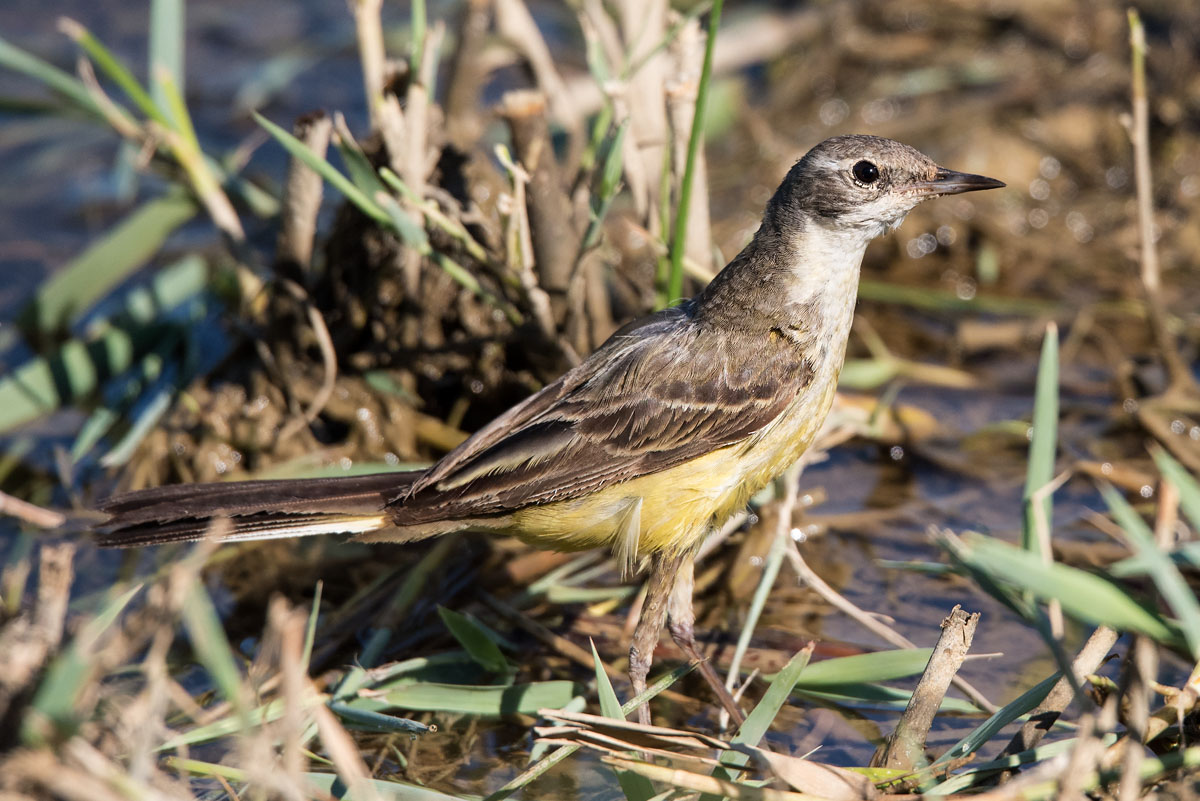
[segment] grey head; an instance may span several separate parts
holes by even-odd
[[[828,139],[815,146],[793,166],[768,206],[766,217],[777,225],[805,227],[808,222],[858,231],[868,240],[898,227],[909,211],[923,200],[936,196],[1003,187],[1003,182],[982,176],[953,171],[942,167],[916,149],[892,140],[868,135],[846,135]]]
[[[926,198],[1005,186],[999,180],[945,169],[917,150],[892,140],[862,134],[830,138],[815,146],[793,166],[767,205],[762,224],[750,244],[695,298],[694,315],[727,329],[780,328],[780,320],[792,320],[794,329],[832,331],[843,341],[852,320],[860,263],[869,241],[899,226],[910,210]]]

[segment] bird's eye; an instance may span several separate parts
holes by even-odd
[[[866,160],[862,160],[854,164],[851,171],[857,182],[864,184],[869,184],[873,183],[879,179],[880,175],[878,168],[874,163]]]

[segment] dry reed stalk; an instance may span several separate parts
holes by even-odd
[[[892,734],[873,756],[870,766],[904,770],[911,770],[925,763],[924,746],[930,727],[950,685],[968,652],[980,617],[979,613],[967,613],[957,605],[942,623],[942,632],[924,672]]]
[[[671,135],[672,169],[672,185],[677,197],[682,190],[681,185],[686,166],[689,139],[693,123],[704,51],[704,37],[697,19],[693,18],[685,21],[669,48],[672,61],[672,78],[665,88]],[[702,269],[712,271],[714,267],[711,232],[706,161],[702,147],[696,156],[685,240],[685,255]]]
[[[665,99],[665,90],[669,61],[664,52],[654,52],[667,32],[667,14],[669,7],[667,0],[621,0],[617,5],[617,16],[625,51],[625,63],[642,65],[627,77],[624,97],[631,126],[625,141],[626,170],[631,192],[634,196],[635,212],[656,238],[662,235],[658,215],[660,201],[660,178],[665,167],[669,132]],[[635,164],[640,170],[630,170]]]
[[[509,125],[516,157],[530,177],[525,194],[525,207],[528,213],[534,261],[538,282],[550,295],[556,322],[561,324],[566,310],[566,295],[578,258],[581,242],[571,215],[571,204],[563,188],[565,184],[556,160],[547,120],[545,98],[539,92],[516,91],[506,93],[501,103],[501,113]]]

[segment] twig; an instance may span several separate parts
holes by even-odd
[[[1124,664],[1125,671],[1121,708],[1124,713],[1124,721],[1129,734],[1113,747],[1124,745],[1121,761],[1121,773],[1117,796],[1120,801],[1133,801],[1142,795],[1142,785],[1140,771],[1145,754],[1142,745],[1146,740],[1150,717],[1151,683],[1157,673],[1158,661],[1157,645],[1144,635],[1135,635],[1131,651]]]
[[[924,672],[892,734],[876,753],[871,762],[871,766],[905,770],[910,770],[924,763],[924,746],[928,731],[950,685],[968,652],[980,617],[979,613],[967,614],[957,604],[942,624],[942,632]]]
[[[1181,358],[1169,328],[1161,284],[1161,272],[1156,247],[1149,144],[1149,108],[1146,86],[1145,63],[1146,44],[1144,28],[1136,9],[1128,9],[1130,35],[1132,74],[1131,100],[1133,112],[1129,132],[1133,147],[1142,281],[1148,303],[1148,320],[1170,378],[1168,393],[1195,396],[1200,390],[1188,364]]]
[[[285,289],[298,301],[304,305],[308,319],[322,357],[323,371],[322,383],[311,400],[302,417],[292,420],[279,434],[280,440],[286,440],[292,436],[302,427],[313,422],[321,412],[331,397],[335,388],[338,370],[336,349],[323,316],[304,289],[293,281],[285,279],[282,283]]]
[[[1160,268],[1154,238],[1154,216],[1151,181],[1151,166],[1149,148],[1149,112],[1145,74],[1145,59],[1146,45],[1144,29],[1136,9],[1128,9],[1132,70],[1132,103],[1133,117],[1130,133],[1134,150],[1134,162],[1139,234],[1141,250],[1141,278],[1147,292],[1157,296],[1161,287]]]
[[[513,195],[509,200],[508,216],[509,220],[506,235],[506,254],[510,266],[516,268],[520,283],[536,320],[544,336],[551,342],[556,341],[554,320],[549,297],[539,284],[534,268],[533,243],[525,191],[530,181],[530,175],[522,165],[513,161],[506,148],[497,144],[496,151],[499,160],[511,177]]]
[[[1061,713],[1075,696],[1071,681],[1065,675],[1054,686],[1043,701],[1030,713],[1029,718],[1005,748],[1000,757],[1008,756],[1035,748],[1058,719]],[[1078,685],[1088,675],[1095,672],[1103,663],[1117,639],[1117,632],[1105,626],[1100,626],[1093,632],[1072,663],[1072,669]]]
[[[748,648],[750,640],[771,588],[774,584],[791,536],[792,521],[799,494],[799,478],[804,463],[799,461],[785,471],[780,479],[784,486],[784,494],[778,504],[775,536],[760,580],[744,623],[729,667],[725,684],[726,689],[733,691],[739,683],[741,662]],[[721,729],[728,727],[729,715],[727,710],[722,709],[719,720]]]
[[[58,528],[66,522],[65,514],[38,506],[0,491],[0,515],[7,515],[39,528],[48,529]]]
[[[815,591],[826,601],[884,640],[901,648],[917,648],[915,643],[876,620],[836,591],[820,578],[804,560],[797,544],[793,542],[793,547],[785,553],[802,584],[806,584]],[[960,677],[955,676],[952,681],[953,685],[962,692],[978,707],[990,713],[997,711],[998,707],[987,699],[980,691]]]
[[[1074,471],[1069,469],[1061,473],[1051,481],[1034,491],[1029,498],[1029,506],[1039,553],[1043,562],[1048,565],[1054,562],[1050,522],[1047,517],[1047,499],[1072,477]],[[1064,629],[1064,622],[1061,604],[1057,599],[1051,599],[1047,605],[1047,614],[1050,624],[1051,635],[1057,640],[1062,641]]]

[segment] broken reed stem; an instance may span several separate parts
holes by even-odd
[[[524,91],[507,92],[501,102],[501,112],[509,126],[516,158],[530,176],[524,197],[530,224],[534,265],[540,286],[552,296],[556,321],[561,321],[565,308],[565,296],[578,259],[581,242],[571,218],[571,203],[565,192],[550,136],[545,97],[540,92]]]
[[[419,225],[425,225],[420,205],[426,193],[428,123],[430,107],[430,89],[434,82],[438,52],[445,27],[439,22],[432,29],[426,30],[423,0],[412,3],[413,54],[406,96],[402,153],[393,153],[393,158],[398,159],[399,173],[417,200],[405,203],[406,209],[416,217]],[[419,293],[421,254],[409,247],[404,254],[403,275],[405,291],[410,299],[416,299]]]
[[[351,0],[353,15],[367,103],[367,107],[371,128],[377,130],[381,129],[380,110],[384,95],[385,73],[385,50],[381,19],[382,0]]]
[[[320,175],[296,158],[292,158],[289,165],[282,203],[280,232],[277,240],[276,261],[280,265],[293,264],[306,274],[311,268],[318,213],[322,199],[324,182]],[[319,158],[325,158],[332,131],[332,120],[321,111],[297,119],[292,132]]]
[[[686,162],[671,239],[671,263],[666,290],[666,298],[668,303],[680,298],[683,291],[683,258],[687,242],[686,237],[693,187],[707,106],[712,69],[713,53],[724,0],[714,0],[710,16],[704,55],[688,146]]]
[[[58,648],[62,640],[73,578],[75,546],[69,543],[45,546],[40,549],[36,597],[32,609],[6,624],[0,631],[0,748],[13,745],[20,727],[21,697],[30,691],[30,684],[36,679],[42,667]]]
[[[447,140],[465,151],[482,135],[484,124],[480,113],[482,92],[486,83],[487,69],[483,56],[492,17],[492,3],[488,0],[467,0],[462,6],[455,30],[458,44],[450,60],[450,67],[443,104]]]
[[[957,604],[942,624],[942,632],[927,666],[905,710],[892,734],[871,760],[871,766],[903,770],[910,770],[925,763],[924,746],[928,731],[950,685],[968,652],[980,617],[979,613],[967,614]]]
[[[493,9],[497,32],[514,47],[527,62],[535,77],[537,85],[547,96],[553,116],[566,130],[569,139],[568,152],[574,154],[584,140],[585,134],[582,115],[578,110],[575,100],[559,73],[553,57],[547,44],[523,0],[493,0]],[[574,164],[573,155],[566,160]]]

